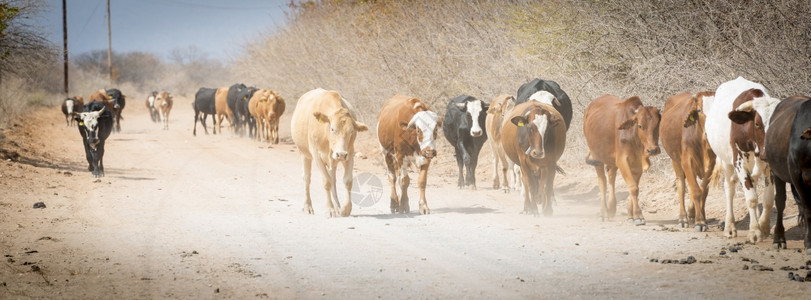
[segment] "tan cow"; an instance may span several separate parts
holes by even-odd
[[[432,158],[436,156],[435,140],[442,121],[430,108],[427,104],[416,98],[398,94],[385,102],[378,115],[377,134],[383,157],[386,164],[388,178],[391,186],[390,203],[391,213],[409,213],[410,208],[408,201],[407,190],[410,180],[408,173],[409,166],[413,165],[419,168],[418,186],[420,190],[419,210],[421,214],[430,214],[425,195],[425,190],[427,182],[427,172]],[[396,189],[398,178],[400,178],[400,197],[398,197]]]
[[[649,157],[660,153],[658,142],[660,115],[658,108],[644,105],[638,95],[624,100],[612,95],[604,95],[593,100],[586,109],[584,115],[584,132],[589,150],[586,159],[587,163],[594,166],[597,174],[600,191],[601,205],[601,219],[606,220],[612,220],[616,213],[616,197],[614,193],[614,184],[618,168],[628,187],[630,195],[628,206],[628,220],[637,225],[644,225],[645,221],[638,201],[639,188],[638,184],[642,174],[650,167]],[[608,183],[608,199],[606,199],[606,183]]]
[[[513,163],[507,159],[501,143],[502,125],[506,115],[509,114],[515,105],[515,97],[511,95],[503,94],[491,101],[487,114],[485,125],[489,138],[488,142],[490,145],[493,164],[493,189],[497,189],[501,188],[504,193],[508,193],[510,189],[508,177],[508,173],[513,175],[512,180],[515,184],[517,179],[512,169]],[[500,180],[499,173],[501,173],[503,180]],[[499,162],[502,168],[499,171]]]
[[[157,110],[160,121],[162,121],[164,130],[169,130],[168,123],[168,118],[173,105],[173,97],[167,92],[165,91],[158,94],[155,98],[154,104],[154,108]]]
[[[304,211],[310,214],[314,214],[310,193],[311,169],[313,161],[322,174],[326,193],[326,205],[330,216],[349,216],[352,208],[351,193],[353,178],[352,174],[354,161],[354,143],[357,133],[369,130],[366,125],[357,121],[349,104],[335,91],[329,91],[319,88],[310,91],[301,96],[292,115],[291,128],[292,138],[301,155],[303,166],[306,198]],[[343,180],[346,190],[346,203],[342,209],[337,196],[336,181],[336,170],[338,163],[342,163],[344,170]]]
[[[708,186],[715,166],[716,156],[708,143],[704,129],[706,117],[702,109],[705,97],[713,97],[715,93],[711,92],[702,92],[694,95],[686,92],[680,93],[667,99],[663,109],[660,128],[662,146],[667,154],[671,157],[671,161],[676,177],[677,192],[679,199],[679,215],[678,222],[680,227],[686,228],[690,222],[695,224],[695,230],[700,232],[708,230],[705,215],[705,204],[708,191]],[[688,209],[685,209],[685,178],[689,187],[690,201]]]
[[[263,138],[268,142],[275,144],[279,144],[278,128],[279,120],[284,112],[286,107],[284,99],[278,95],[275,91],[263,89],[259,89],[254,93],[249,102],[249,111],[256,121],[257,127],[256,139],[260,142]]]
[[[544,215],[549,216],[553,214],[552,203],[554,199],[554,183],[555,173],[558,169],[557,162],[564,152],[565,147],[567,127],[563,117],[552,105],[534,101],[528,101],[515,106],[503,122],[501,141],[504,153],[512,161],[520,166],[521,179],[523,183],[524,214],[538,215],[538,204],[542,205]]]
[[[227,104],[227,95],[230,87],[222,87],[217,89],[215,96],[215,110],[216,112],[214,118],[216,124],[213,130],[216,135],[217,131],[222,132],[222,122],[225,117],[229,122],[229,127],[235,128],[233,118],[233,113]]]

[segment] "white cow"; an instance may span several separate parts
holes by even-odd
[[[705,130],[710,146],[717,156],[717,166],[721,167],[725,178],[726,212],[724,235],[728,237],[736,237],[737,233],[733,211],[733,201],[735,194],[735,183],[740,181],[748,206],[750,221],[748,240],[754,243],[763,240],[770,234],[770,211],[774,204],[774,188],[770,181],[770,171],[764,155],[764,137],[773,111],[779,100],[768,95],[765,88],[760,84],[739,77],[722,84],[717,88],[714,99],[710,97],[704,98],[704,110],[706,114]],[[758,180],[762,175],[766,182],[763,194],[763,212],[758,211],[758,197],[756,188]]]

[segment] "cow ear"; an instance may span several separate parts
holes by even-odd
[[[409,124],[404,122],[401,122],[399,125],[401,129],[402,130],[404,131],[409,129]]]
[[[562,106],[558,99],[556,98],[557,97],[553,98],[553,105],[558,107]]]
[[[624,130],[632,128],[636,123],[638,121],[634,118],[631,118],[624,121],[619,125],[618,129],[620,130]]]
[[[327,123],[329,122],[329,118],[325,115],[320,112],[314,112],[313,114],[316,119],[321,123]]]
[[[523,127],[527,123],[527,119],[523,116],[516,116],[510,119],[510,122],[519,127]]]
[[[811,138],[811,128],[807,128],[806,131],[805,129],[801,135],[801,139],[806,140],[810,140]]]
[[[498,113],[498,110],[495,105],[491,105],[487,110],[486,113],[489,114],[494,114]]]
[[[686,128],[692,126],[696,124],[698,120],[698,116],[699,110],[695,109],[697,110],[692,110],[684,121],[684,123],[683,127]]]
[[[743,124],[750,121],[754,120],[755,116],[753,112],[749,111],[733,111],[728,114],[729,119],[733,122],[739,124]]]
[[[356,131],[361,132],[367,131],[368,130],[368,126],[360,122],[355,121],[355,126],[354,126]]]

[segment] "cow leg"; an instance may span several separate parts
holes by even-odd
[[[638,197],[639,193],[639,188],[638,184],[641,177],[642,171],[642,167],[635,168],[626,162],[622,162],[626,165],[619,168],[623,178],[625,181],[629,191],[629,199],[628,212],[629,222],[632,218],[635,225],[644,225],[646,223],[641,210]]]
[[[595,171],[598,179],[598,183],[600,200],[600,213],[601,221],[607,221],[611,219],[608,215],[608,209],[606,201],[606,179],[605,168],[602,166],[595,166]]]
[[[103,158],[105,151],[104,141],[101,141],[97,147],[98,147],[97,152],[96,150],[97,156],[99,174],[99,177],[104,177],[104,173]]]
[[[327,165],[318,158],[314,160],[317,169],[321,172],[323,181],[323,187],[325,191],[326,197],[327,217],[335,217],[339,215],[334,202],[337,202],[333,198],[333,189],[335,185],[334,182],[334,170],[329,170]]]
[[[503,151],[503,149],[498,149],[499,151],[498,158],[501,162],[502,181],[501,188],[504,193],[509,193],[510,189],[510,180],[508,180],[508,172],[510,172],[508,165],[509,165],[505,155]],[[514,182],[515,178],[512,178],[513,182]]]
[[[724,231],[724,235],[730,238],[737,237],[737,232],[735,223],[735,219],[733,211],[733,202],[735,194],[735,186],[737,183],[737,178],[732,165],[726,163],[722,163],[722,168],[725,180],[724,186],[726,199],[726,210]]]
[[[799,219],[800,226],[805,229],[804,242],[804,246],[806,251],[806,255],[811,255],[811,197],[811,188],[804,182],[798,183],[796,200],[798,200]],[[801,172],[805,174],[805,171]],[[803,177],[807,177],[804,174]]]
[[[464,160],[463,156],[464,150],[460,150],[461,143],[455,147],[455,157],[457,162],[458,170],[458,181],[457,185],[458,189],[461,189],[465,187],[464,173]]]
[[[343,180],[346,193],[346,204],[341,207],[341,217],[348,217],[351,213],[353,204],[351,200],[351,192],[353,184],[353,167],[354,163],[353,156],[349,156],[347,160],[343,161],[342,164],[344,168]],[[337,196],[335,201],[338,202]]]
[[[693,169],[689,167],[683,169],[689,189],[690,204],[687,211],[688,221],[695,223],[694,230],[698,232],[702,232],[707,231],[707,228],[704,209],[706,196],[705,190],[709,182],[709,177],[711,173],[706,176],[707,178],[702,180],[702,184],[699,185],[697,176]]]
[[[543,212],[544,216],[553,216],[553,209],[552,205],[554,197],[554,181],[556,174],[555,166],[543,168],[541,171],[541,175],[542,185],[541,191],[544,195],[543,208]]]
[[[774,230],[773,245],[774,249],[787,249],[784,224],[783,223],[784,211],[786,203],[786,183],[775,176],[772,175],[774,186],[775,184],[775,201],[777,217],[776,220],[776,225]],[[792,192],[796,194],[797,193],[792,185]]]
[[[89,146],[88,142],[85,140],[84,139],[83,143],[86,155],[86,160],[88,163],[88,171],[94,171],[93,162],[92,150]]]
[[[302,156],[303,170],[303,177],[305,188],[305,205],[303,209],[306,213],[310,214],[314,214],[314,210],[313,210],[310,192],[311,175],[312,159],[304,156]]]
[[[774,207],[774,186],[770,175],[771,171],[767,169],[763,174],[766,176],[761,176],[764,181],[764,189],[762,197],[762,208],[763,210],[760,214],[758,222],[759,227],[762,234],[762,240],[768,237],[770,233],[771,224],[770,220],[771,216],[771,211]]]
[[[410,178],[408,174],[408,163],[401,163],[399,172],[400,178],[400,192],[401,192],[399,204],[399,212],[402,214],[406,214],[410,212],[409,199],[407,192],[408,187],[410,183]],[[402,159],[399,161],[403,161]]]
[[[383,153],[384,159],[386,166],[387,175],[390,185],[391,189],[390,194],[390,208],[392,214],[396,213],[399,209],[399,198],[396,191],[396,187],[397,179],[399,171],[399,166],[397,166],[394,156],[386,153],[384,149],[380,149]]]
[[[536,189],[538,182],[533,182],[530,180],[532,171],[528,168],[522,171],[522,175],[521,179],[523,183],[522,193],[524,197],[524,209],[523,213],[529,215],[538,216],[538,209],[536,204],[533,198],[536,194],[537,190]]]
[[[677,192],[679,200],[679,207],[678,226],[681,228],[687,228],[689,222],[685,208],[685,171],[679,162],[675,160],[670,160],[676,177],[676,182]],[[691,195],[694,191],[694,190],[691,186],[690,191]]]
[[[608,209],[607,214],[609,220],[613,219],[616,215],[617,203],[615,191],[615,187],[617,171],[617,167],[612,167],[606,166],[605,168],[607,175],[607,195],[608,199],[606,204]]]
[[[739,171],[737,173],[742,184],[745,202],[746,200],[749,216],[749,231],[747,237],[748,241],[755,243],[762,241],[764,237],[759,224],[760,216],[760,212],[758,208],[758,198],[755,179],[753,179],[750,173],[746,171]]]
[[[499,159],[496,143],[492,138],[489,142],[491,150],[491,154],[493,166],[492,168],[493,184],[493,189],[495,190],[499,189],[500,185],[499,174]],[[506,175],[504,179],[506,182]]]
[[[427,204],[427,200],[425,196],[425,191],[427,184],[427,175],[430,164],[431,163],[427,163],[419,167],[420,168],[418,180],[418,184],[420,192],[419,210],[421,214],[430,214],[430,210]]]
[[[474,147],[470,153],[470,158],[469,162],[466,167],[467,169],[467,173],[466,184],[473,190],[477,190],[476,181],[476,169],[478,162],[478,160],[480,149],[476,149],[475,144]]]

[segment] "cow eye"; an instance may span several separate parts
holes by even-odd
[[[643,128],[642,125],[638,125],[638,128],[641,129]]]

